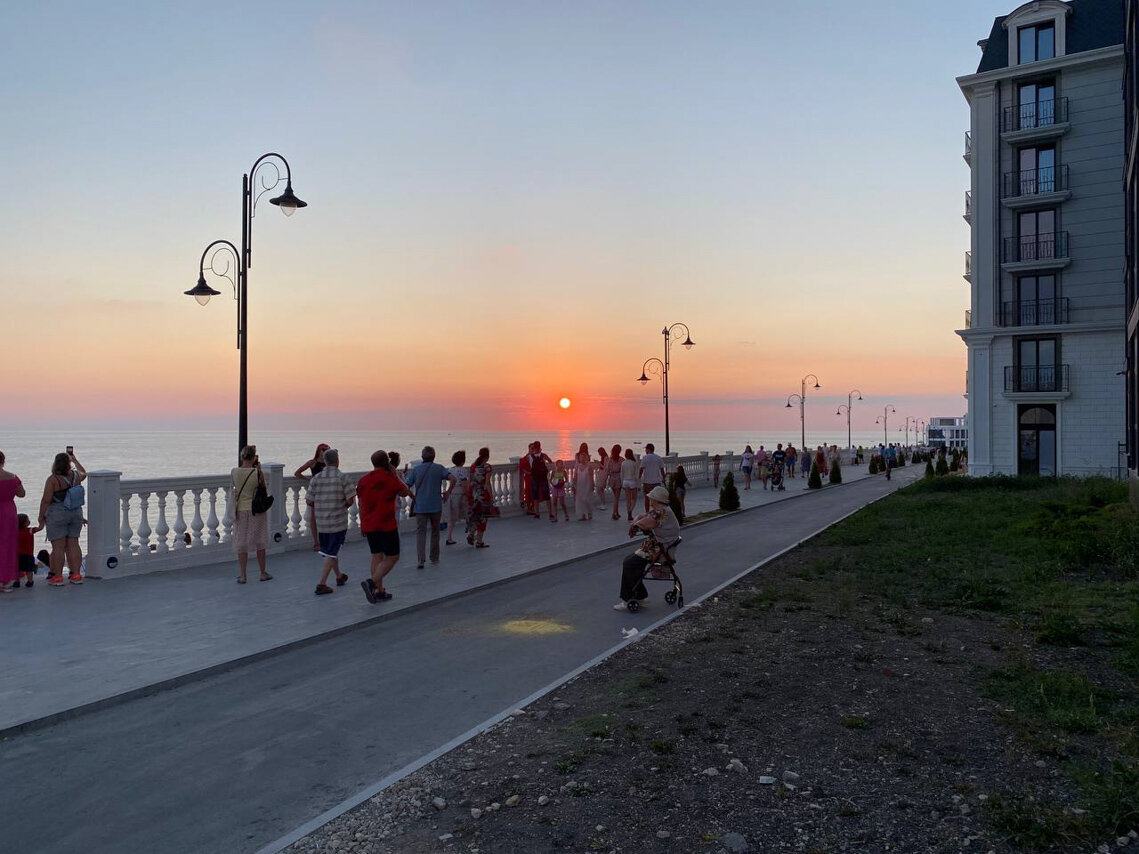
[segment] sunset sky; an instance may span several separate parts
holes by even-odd
[[[922,417],[963,413],[965,348],[951,330],[962,326],[969,290],[961,276],[969,232],[961,217],[969,173],[961,157],[968,114],[953,77],[973,71],[992,20],[1017,4],[961,0],[950,7],[914,2],[399,2],[278,3],[28,3],[8,6],[0,39],[5,204],[0,207],[0,279],[8,370],[0,428],[55,424],[227,426],[234,420],[237,373],[234,304],[226,293],[202,309],[182,293],[196,282],[199,253],[214,238],[240,239],[240,178],[262,152],[281,151],[292,164],[295,190],[310,206],[288,219],[263,200],[255,218],[250,308],[250,415],[254,427],[305,425],[514,429],[637,427],[660,420],[660,384],[636,384],[644,358],[661,355],[661,327],[684,320],[698,346],[672,354],[673,429],[798,424],[784,403],[807,371],[819,375],[829,407],[857,386],[871,404]]]

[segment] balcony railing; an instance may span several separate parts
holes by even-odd
[[[1068,259],[1068,232],[1045,233],[1004,238],[1003,261],[1007,263],[1064,259]]]
[[[1002,303],[1000,321],[1003,327],[1064,324],[1068,322],[1068,298],[1055,298],[1055,299],[1011,301]]]
[[[1068,99],[1064,97],[1041,101],[1035,101],[1003,108],[1002,132],[1007,132],[1050,127],[1068,121]]]
[[[1031,366],[1006,366],[1004,380],[1005,391],[1010,393],[1035,392],[1067,392],[1069,388],[1069,365],[1033,365]]]
[[[1003,175],[1002,198],[1016,198],[1058,192],[1069,189],[1067,163],[1057,166],[1008,172]]]
[[[965,253],[965,269],[964,276],[967,280],[971,280],[972,270],[972,253],[968,249]]]
[[[972,137],[970,131],[965,131],[965,143],[964,158],[967,160],[971,158],[973,147]]]
[[[966,220],[971,220],[972,214],[972,196],[971,191],[965,191],[965,207],[964,216]]]

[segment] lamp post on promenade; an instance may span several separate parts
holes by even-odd
[[[644,362],[641,376],[637,379],[642,385],[646,385],[649,381],[648,373],[659,374],[661,378],[665,416],[665,456],[670,455],[669,393],[668,377],[670,366],[670,350],[675,336],[673,331],[682,327],[686,336],[681,345],[686,349],[690,349],[695,345],[691,338],[689,329],[684,323],[678,322],[664,328],[662,332],[664,339],[664,360],[652,357]]]
[[[896,409],[891,405],[886,405],[882,416],[876,418],[876,423],[882,423],[884,432],[884,445],[888,444],[888,414],[893,411],[896,415]]]
[[[822,388],[816,375],[812,373],[805,376],[801,382],[801,394],[790,394],[787,400],[786,408],[792,408],[792,400],[797,399],[800,410],[801,432],[801,450],[806,449],[805,436],[805,405],[807,386],[807,382],[809,379],[814,381],[814,389]]]
[[[916,432],[916,419],[914,419],[910,416],[906,416],[904,428],[900,427],[898,429],[900,433],[904,430],[906,439],[905,443],[908,448],[909,445],[909,434],[911,421],[914,421],[915,430]]]
[[[857,400],[861,401],[863,399],[860,391],[856,389],[849,392],[847,405],[839,405],[835,415],[842,415],[844,409],[847,416],[848,428],[848,443],[847,450],[849,451],[852,446],[852,430],[851,419],[852,405],[855,395],[857,395]]]
[[[296,197],[291,184],[291,167],[282,155],[271,152],[260,156],[242,179],[242,238],[240,251],[228,240],[217,240],[207,245],[201,256],[198,281],[195,287],[185,292],[203,306],[220,293],[208,285],[204,277],[208,254],[211,273],[230,280],[237,303],[237,347],[239,351],[239,379],[238,450],[248,445],[247,362],[248,272],[252,264],[251,244],[253,219],[257,202],[264,194],[275,189],[283,180],[286,184],[283,194],[269,199],[270,203],[280,208],[283,214],[290,217],[297,209],[306,207],[307,203]],[[219,270],[214,264],[219,255],[225,259],[225,267]],[[263,167],[272,167],[271,177],[266,171],[258,172]],[[285,173],[283,177],[276,161],[284,165]],[[229,257],[231,252],[235,265],[231,271]]]
[[[918,419],[915,428],[915,441],[917,441],[920,435],[922,445],[928,444],[924,434],[928,426],[928,422],[924,419]]]

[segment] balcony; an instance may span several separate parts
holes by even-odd
[[[1008,142],[1021,142],[1042,139],[1056,138],[1066,133],[1071,128],[1068,116],[1068,99],[1064,97],[1045,101],[1036,101],[1005,107],[1002,114],[1002,139]]]
[[[965,310],[965,324],[964,328],[970,329],[972,325],[972,314],[971,310]]]
[[[963,278],[967,281],[971,283],[972,275],[972,252],[967,250],[965,253],[965,270]]]
[[[1006,366],[1004,373],[1004,390],[1006,394],[1028,394],[1041,393],[1066,395],[1069,391],[1069,365],[1023,365],[1021,366]]]
[[[1052,299],[1002,302],[999,324],[1003,327],[1013,327],[1063,324],[1068,322],[1068,314],[1069,302],[1067,298],[1056,298]]]
[[[965,135],[965,147],[963,155],[964,162],[971,164],[971,160],[973,148],[971,132],[966,130]]]
[[[1068,266],[1070,262],[1068,247],[1068,234],[1065,230],[1060,232],[1033,234],[1005,238],[1003,242],[1002,267],[1006,272],[1018,272],[1030,270],[1041,270],[1058,269]]]
[[[965,191],[965,205],[963,218],[967,223],[972,224],[972,198],[971,191]]]
[[[1071,196],[1068,177],[1068,166],[1064,164],[1058,166],[1008,172],[1003,174],[1001,202],[1008,208],[1021,209],[1036,206],[1055,205],[1065,200]]]

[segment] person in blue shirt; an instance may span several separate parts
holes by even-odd
[[[431,530],[430,559],[432,564],[438,564],[440,555],[440,524],[444,502],[448,500],[457,479],[443,466],[435,462],[435,448],[426,445],[421,453],[422,461],[409,474],[406,480],[407,486],[413,490],[412,511],[417,523],[417,569],[424,569],[425,562],[427,531]]]

